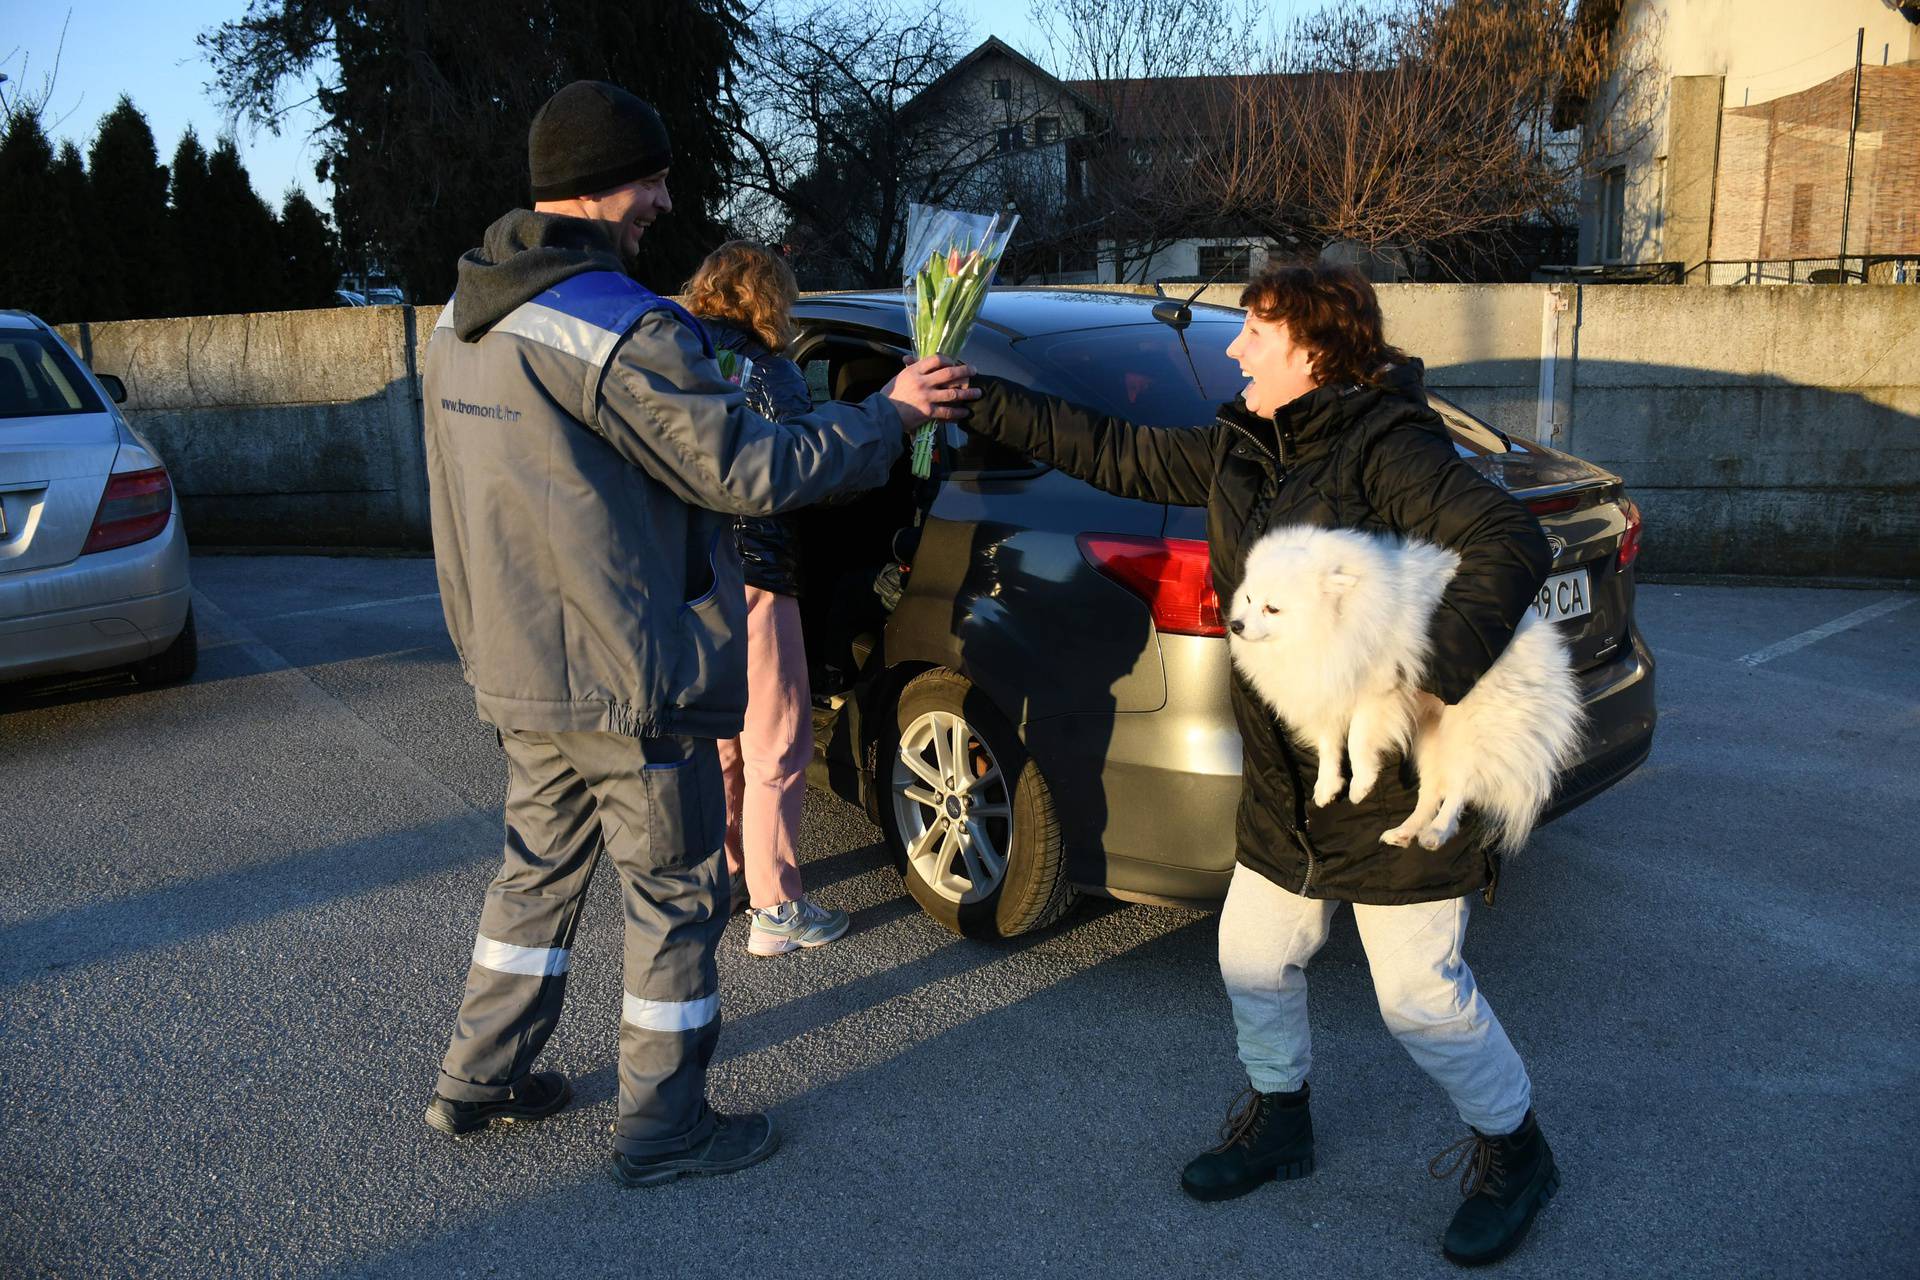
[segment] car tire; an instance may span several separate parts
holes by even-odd
[[[896,706],[895,727],[877,762],[883,824],[911,895],[927,914],[953,932],[972,937],[1007,938],[1042,928],[1063,916],[1077,898],[1067,881],[1063,841],[1048,784],[1006,717],[964,676],[946,668],[919,674],[903,688]],[[959,790],[959,770],[942,770],[949,761],[965,761],[965,792]]]
[[[192,611],[190,607],[183,628],[174,640],[161,652],[133,665],[132,673],[137,683],[148,686],[176,683],[190,679],[197,669],[197,635]]]

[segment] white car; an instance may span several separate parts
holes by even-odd
[[[50,327],[26,312],[0,310],[0,682],[126,667],[141,683],[163,683],[191,677],[197,658],[186,540],[171,480],[158,454],[128,424],[117,406],[126,396],[118,378],[94,375]]]

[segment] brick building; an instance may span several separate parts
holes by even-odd
[[[1838,276],[1844,223],[1848,277],[1920,279],[1920,1],[1896,0],[1581,0],[1580,20],[1609,26],[1638,69],[1640,90],[1609,102],[1607,116],[1583,121],[1589,136],[1619,136],[1619,152],[1603,158],[1582,195],[1580,261],[1589,264],[1676,263],[1690,283],[1785,282]],[[1856,55],[1860,65],[1860,120],[1852,119]]]

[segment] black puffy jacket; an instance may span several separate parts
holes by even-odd
[[[1213,425],[1196,427],[1139,426],[987,378],[968,427],[1121,497],[1207,508],[1212,575],[1221,601],[1232,600],[1249,546],[1268,529],[1297,523],[1414,536],[1453,549],[1462,561],[1435,614],[1427,689],[1449,703],[1459,702],[1504,650],[1551,567],[1550,547],[1531,512],[1461,459],[1442,423],[1423,398],[1418,361],[1397,368],[1383,386],[1322,386],[1267,418],[1251,414],[1238,402],[1223,407]],[[1236,669],[1231,698],[1243,744],[1243,790],[1237,818],[1237,860],[1290,891],[1310,897],[1389,905],[1457,897],[1488,887],[1496,870],[1484,838],[1471,824],[1439,851],[1383,845],[1378,838],[1414,809],[1418,781],[1404,760],[1357,806],[1343,796],[1325,809],[1307,808],[1318,761],[1311,750],[1293,742]]]
[[[753,333],[724,320],[702,319],[716,349],[732,350],[752,361],[746,393],[747,407],[776,422],[812,411],[811,397],[803,375],[792,361],[771,352]],[[801,579],[798,537],[787,515],[773,516],[736,516],[734,533],[747,585],[778,594],[799,596]]]

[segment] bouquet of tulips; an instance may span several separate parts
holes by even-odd
[[[1018,215],[976,215],[912,204],[909,210],[905,267],[906,305],[917,357],[940,355],[957,358],[964,346],[1018,220]],[[931,475],[935,422],[923,424],[913,437],[912,472],[921,479]]]

